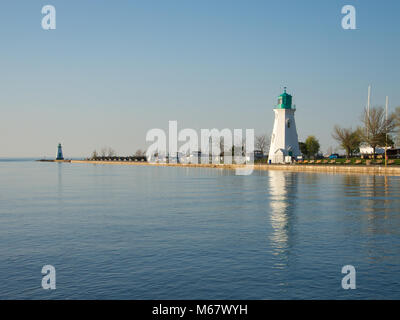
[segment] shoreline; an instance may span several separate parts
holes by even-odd
[[[400,166],[390,166],[386,167],[382,165],[345,165],[341,164],[331,165],[327,164],[311,165],[307,164],[285,165],[254,164],[254,170],[264,171],[271,170],[275,170],[295,172],[326,173],[353,174],[382,175],[400,176]],[[111,165],[124,165],[147,166],[172,167],[193,168],[211,168],[231,170],[246,168],[246,165],[228,164],[193,164],[159,163],[137,162],[113,161],[100,161],[78,160],[70,160],[69,163],[86,164]]]

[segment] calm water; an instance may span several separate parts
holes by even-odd
[[[400,177],[319,174],[277,172],[256,172],[251,176],[236,176],[230,171],[195,168],[173,168],[45,163],[26,161],[0,161],[0,298],[77,299],[182,299],[186,298],[215,299],[287,299],[296,298],[326,299],[368,298],[400,299]],[[41,269],[46,263],[56,267],[57,290],[49,291],[41,289]],[[357,271],[357,290],[341,289],[341,267],[348,264],[354,265]]]

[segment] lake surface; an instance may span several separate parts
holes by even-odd
[[[219,169],[47,163],[13,160],[0,162],[0,299],[301,299],[400,299],[400,177],[393,177],[273,171],[257,172],[250,176],[235,176],[234,172]],[[356,269],[356,290],[344,290],[341,286],[343,265],[353,265]],[[42,267],[49,264],[56,268],[56,290],[42,290]]]

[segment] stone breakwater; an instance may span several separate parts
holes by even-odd
[[[400,176],[400,166],[389,166],[385,167],[384,165],[345,165],[341,164],[331,165],[326,165],[322,164],[318,165],[308,165],[304,164],[300,165],[299,164],[293,165],[278,165],[258,164],[254,164],[254,170],[279,170],[295,172],[335,173],[379,175],[385,175]],[[194,164],[158,163],[136,162],[112,161],[100,161],[78,160],[70,160],[71,163],[106,165],[124,165],[147,166],[174,167],[191,167],[212,168],[233,170],[246,167],[246,165],[224,164]]]

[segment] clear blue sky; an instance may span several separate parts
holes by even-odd
[[[145,133],[152,128],[166,128],[169,120],[178,120],[179,128],[254,128],[257,133],[271,133],[273,122],[273,106],[283,86],[287,86],[297,106],[296,119],[300,141],[312,133],[319,138],[323,151],[336,144],[330,136],[334,124],[356,127],[359,123],[360,114],[366,103],[368,83],[372,83],[372,105],[382,105],[387,94],[390,99],[390,109],[400,104],[399,76],[400,64],[400,0],[337,1],[333,0],[276,1],[237,0],[81,1],[36,0],[14,1],[7,0],[0,3],[0,157],[37,156],[55,156],[58,142],[63,144],[66,157],[87,156],[95,149],[110,145],[121,155],[133,153],[136,149],[145,147]],[[55,5],[57,12],[57,30],[45,31],[41,28],[41,7],[47,4]],[[341,25],[341,7],[346,4],[355,5],[357,12],[357,30],[342,30]]]

